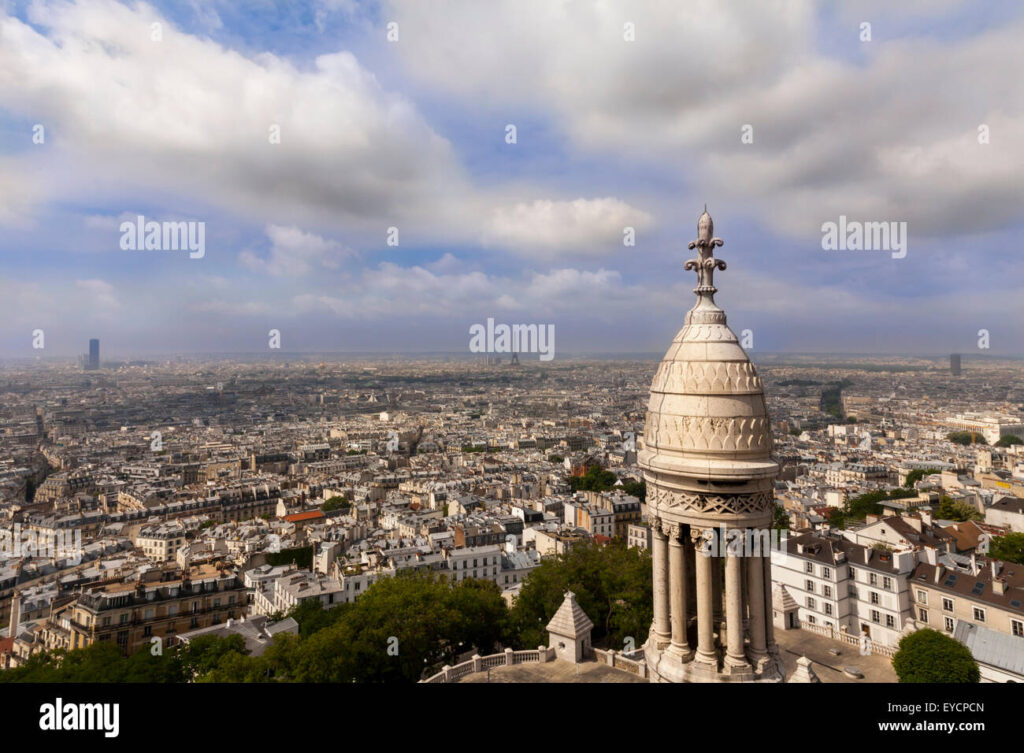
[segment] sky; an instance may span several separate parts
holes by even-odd
[[[381,0],[153,2],[0,0],[0,358],[66,357],[86,352],[88,338],[100,337],[104,358],[172,353],[271,352],[271,329],[284,352],[465,352],[477,323],[555,325],[557,353],[663,353],[694,300],[695,275],[682,269],[704,205],[713,216],[727,270],[716,273],[717,299],[750,351],[1018,355],[1024,353],[1021,236],[1024,222],[1024,5],[1014,1],[891,0],[687,0]],[[906,224],[906,251],[824,249],[823,226],[841,221]],[[200,259],[186,250],[125,248],[124,227],[141,215],[150,223],[202,223],[205,245]]]

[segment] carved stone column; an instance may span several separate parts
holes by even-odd
[[[764,590],[766,641],[767,649],[773,653],[776,649],[774,635],[772,593],[771,564],[770,551],[769,554],[761,558],[763,565],[763,576]]]
[[[662,521],[658,518],[652,518],[650,522],[652,529],[653,593],[653,602],[654,614],[653,629],[658,647],[663,649],[670,641],[669,594],[669,569],[667,537],[662,528]]]
[[[726,553],[725,560],[725,589],[727,616],[727,650],[725,662],[729,667],[738,668],[749,666],[744,652],[743,617],[743,559],[740,552],[731,551]]]
[[[761,659],[767,654],[765,601],[764,586],[764,570],[763,557],[750,557],[746,560],[747,582],[747,587],[749,598],[750,620],[749,624],[750,644],[750,660],[756,666]]]
[[[723,607],[723,558],[718,556],[722,545],[716,537],[712,557],[710,557],[712,572],[713,606],[713,629],[717,635],[717,639],[720,646],[725,646],[725,633],[727,629]]]
[[[695,661],[710,664],[717,669],[717,656],[714,643],[714,630],[713,579],[712,570],[714,558],[706,555],[698,549],[696,553],[695,560],[697,602],[698,644],[695,657]],[[695,546],[699,547],[702,539],[699,529],[691,526],[691,536]]]
[[[671,621],[671,650],[675,653],[688,657],[691,653],[687,640],[686,629],[688,621],[687,604],[687,565],[684,545],[681,539],[683,533],[680,525],[673,525],[670,531],[669,542],[669,574]]]

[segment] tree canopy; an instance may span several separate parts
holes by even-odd
[[[965,502],[953,499],[945,495],[940,498],[940,502],[935,511],[935,516],[940,519],[945,520],[950,520],[958,522],[964,522],[970,520],[984,520],[984,516],[977,508],[970,504]]]
[[[951,637],[932,629],[922,629],[901,638],[899,648],[892,660],[893,667],[901,683],[978,683],[980,679],[980,670],[969,649]]]
[[[378,581],[357,600],[325,611],[318,600],[307,601],[288,612],[300,625],[299,635],[279,634],[260,657],[248,656],[241,636],[201,636],[188,643],[154,653],[148,645],[126,658],[115,643],[103,642],[72,651],[56,651],[34,655],[18,668],[0,672],[1,682],[417,682],[427,672],[436,671],[469,650],[487,655],[510,639],[507,605],[494,581],[468,579],[454,584],[435,572],[406,572]]]
[[[566,591],[575,591],[580,606],[594,622],[593,641],[620,649],[629,636],[637,647],[642,643],[649,629],[653,615],[652,570],[650,555],[646,551],[627,547],[619,540],[603,546],[588,542],[578,544],[565,554],[546,559],[526,577],[511,613],[511,620],[521,646],[532,648],[547,643],[546,626],[562,602]]]
[[[947,439],[952,442],[963,445],[977,444],[984,445],[988,444],[984,436],[977,432],[961,431],[947,433]]]
[[[1010,532],[1000,537],[994,537],[990,540],[987,555],[992,559],[1024,565],[1024,533],[1016,532]]]

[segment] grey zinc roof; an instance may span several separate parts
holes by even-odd
[[[1018,637],[1009,635],[960,619],[956,625],[953,637],[967,647],[977,661],[1019,675],[1024,675],[1024,640]]]
[[[565,598],[546,628],[551,633],[572,638],[576,638],[590,631],[594,625],[590,619],[578,604],[572,591],[567,591]]]

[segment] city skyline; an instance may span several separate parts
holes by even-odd
[[[1020,151],[1020,32],[1024,18],[1015,3],[996,2],[983,15],[957,0],[889,9],[884,3],[698,3],[677,9],[655,3],[584,5],[494,3],[485,15],[471,3],[450,3],[437,15],[418,2],[269,4],[244,14],[227,3],[127,5],[107,2],[5,2],[0,10],[0,137],[0,241],[5,267],[0,293],[11,305],[0,330],[0,358],[75,356],[87,338],[100,336],[108,354],[258,352],[278,329],[282,351],[400,352],[468,350],[470,327],[489,318],[556,326],[559,353],[654,353],[681,323],[693,285],[680,274],[697,215],[705,204],[716,217],[738,270],[722,300],[737,331],[751,331],[750,352],[816,352],[1013,355],[1024,354],[1024,336],[1011,323],[1019,313]],[[848,222],[906,224],[903,251],[824,250],[823,226]],[[182,238],[203,243],[194,250],[138,250],[143,233],[126,243],[124,226],[191,222]],[[46,332],[42,354],[32,349],[36,329]],[[624,245],[624,228],[633,228],[635,245]]]

